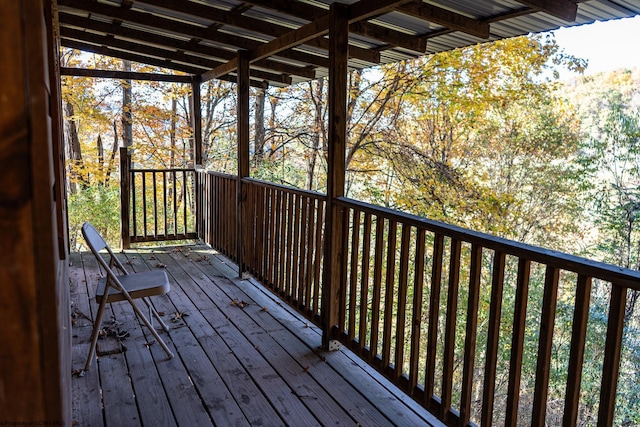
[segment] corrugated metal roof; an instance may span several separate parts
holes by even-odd
[[[61,42],[65,46],[82,49],[198,75],[218,66],[235,57],[239,49],[252,51],[266,43],[304,26],[328,13],[331,0],[256,0],[252,1],[220,0],[58,0]],[[350,38],[350,68],[363,68],[378,62],[396,61],[498,39],[552,30],[562,27],[640,15],[640,0],[591,0],[578,2],[576,15],[570,20],[562,18],[576,8],[574,0],[520,0],[436,0],[424,1],[394,2],[394,7],[364,20],[352,19]],[[263,59],[252,64],[254,85],[266,80],[273,85],[284,85],[309,79],[312,75],[322,76],[327,74],[327,40],[325,35],[275,54],[273,60]],[[386,2],[365,0],[342,0],[345,4],[380,5]],[[487,38],[479,36],[487,25],[489,30]],[[426,49],[419,52],[415,46],[423,46],[426,40]],[[233,72],[225,78],[233,79]]]

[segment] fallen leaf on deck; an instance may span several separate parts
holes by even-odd
[[[188,316],[188,313],[182,312],[175,312],[171,321],[173,322],[177,322],[187,316]]]
[[[231,301],[231,305],[234,305],[240,308],[244,308],[249,305],[249,303],[243,300],[239,301],[238,299],[235,299]]]
[[[152,254],[149,258],[149,260],[156,260],[157,258],[153,255]]]
[[[266,312],[268,311],[268,309],[265,305],[261,310],[261,311]]]
[[[167,268],[167,265],[162,263],[158,263],[157,262],[156,267],[161,268]]]
[[[147,348],[151,348],[149,347],[157,342],[155,341],[148,341],[150,342],[145,342],[144,346],[145,345]]]

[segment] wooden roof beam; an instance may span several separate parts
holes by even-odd
[[[62,46],[94,53],[132,61],[146,64],[197,75],[202,72],[202,68],[176,63],[166,60],[119,50],[105,46],[93,44],[61,37],[60,42]]]
[[[421,3],[410,3],[399,7],[397,11],[428,21],[433,22],[446,27],[452,30],[461,31],[483,39],[488,39],[490,34],[490,27],[489,23],[484,22],[474,19],[465,16],[436,6],[419,2]]]
[[[139,72],[131,72],[116,70],[93,69],[66,67],[60,67],[60,74],[64,76],[102,78],[147,81],[153,81],[179,83],[192,83],[199,77],[195,75],[175,75]]]
[[[201,68],[194,67],[148,56],[136,54],[106,47],[78,41],[65,38],[61,38],[60,42],[62,46],[83,51],[96,53],[117,58],[164,68],[183,72],[195,75],[196,79],[204,70]],[[258,87],[263,88],[264,82],[252,79],[250,83],[252,87]],[[220,79],[235,83],[235,78],[231,76],[224,76]]]
[[[59,22],[64,25],[61,28],[66,24],[82,28],[90,29],[95,31],[163,46],[174,49],[186,52],[192,52],[225,61],[230,59],[236,55],[233,51],[204,45],[188,41],[183,41],[176,38],[149,33],[144,31],[122,26],[114,25],[104,22],[60,12],[59,15]],[[315,71],[309,67],[302,67],[271,60],[264,60],[256,63],[256,65],[275,72],[280,73],[299,76],[305,78],[311,79],[315,78]]]
[[[101,15],[122,22],[129,22],[144,26],[154,27],[162,30],[200,39],[204,39],[246,50],[251,50],[263,44],[254,40],[218,31],[218,26],[203,27],[151,14],[102,3],[78,0],[58,0],[58,5],[71,7],[80,10]],[[376,52],[354,47],[350,52],[352,57],[372,63],[376,63]]]
[[[173,62],[190,64],[206,68],[212,68],[220,65],[220,62],[194,55],[188,54],[183,52],[168,50],[144,44],[136,43],[120,39],[110,36],[106,36],[73,29],[65,27],[60,27],[60,33],[62,37],[74,39],[84,40],[94,44],[123,50],[161,58],[165,58]],[[287,85],[291,84],[292,80],[288,75],[270,73],[257,70],[251,70],[251,76],[261,80],[267,80]]]
[[[316,20],[267,43],[249,52],[249,59],[250,63],[266,58],[284,50],[297,46],[317,37],[326,35],[329,30],[329,13]],[[348,21],[351,23],[387,12],[402,4],[416,0],[361,0],[349,6],[349,12]],[[228,62],[207,72],[202,75],[202,80],[207,81],[227,74],[236,70],[238,65],[236,57]]]
[[[386,43],[390,45],[422,53],[426,52],[426,41],[417,37],[373,23],[362,20],[351,24],[350,27],[350,33],[372,38]],[[247,2],[254,5],[278,11],[286,10],[289,15],[310,21],[314,21],[317,17],[328,13],[328,9],[293,0],[248,0]]]
[[[566,21],[572,22],[576,21],[578,4],[570,0],[518,0],[518,2],[534,8]]]

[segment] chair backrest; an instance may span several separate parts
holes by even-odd
[[[89,222],[85,222],[82,227],[82,233],[85,240],[89,246],[92,252],[97,253],[109,246],[93,226]]]
[[[115,279],[115,274],[112,270],[112,266],[116,266],[122,273],[127,274],[126,270],[122,264],[117,258],[111,249],[103,238],[93,226],[90,222],[85,222],[82,227],[81,231],[85,240],[89,246],[92,252],[101,265],[106,271],[108,275]],[[107,250],[109,257],[108,263],[100,253],[103,249]]]

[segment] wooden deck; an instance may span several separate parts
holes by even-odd
[[[252,280],[237,280],[234,265],[204,245],[126,251],[121,257],[134,272],[164,267],[170,275],[172,290],[168,295],[153,298],[156,307],[171,328],[163,337],[176,356],[169,360],[160,346],[149,342],[149,333],[141,327],[127,303],[115,303],[108,311],[102,326],[109,334],[98,342],[98,358],[84,377],[73,376],[73,425],[84,426],[270,426],[284,425],[297,426],[330,425],[366,426],[421,426],[442,425],[434,417],[346,349],[334,352],[319,352],[320,331],[279,302],[273,295]],[[73,368],[83,368],[88,350],[93,316],[97,308],[93,294],[99,273],[97,263],[90,253],[76,253],[71,256],[70,281],[73,310]]]

